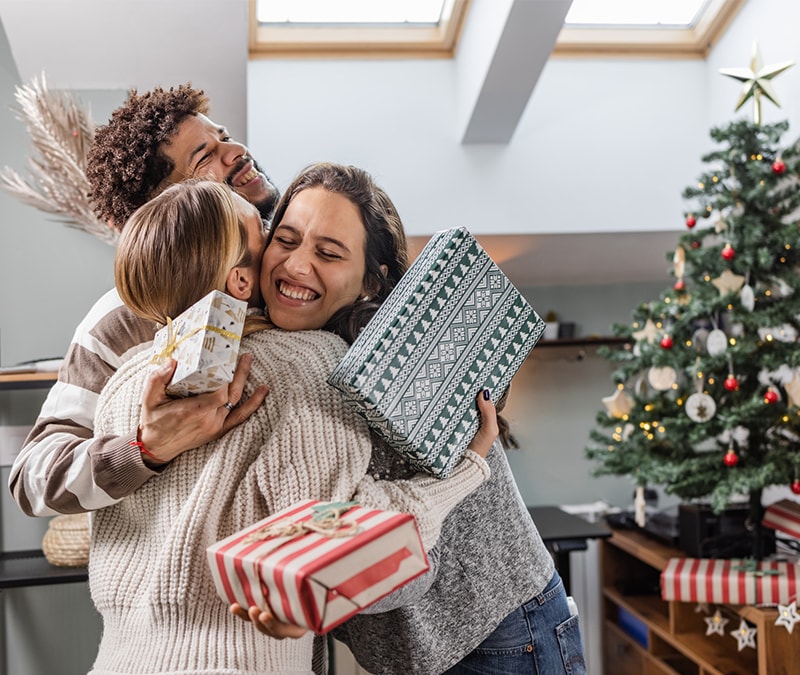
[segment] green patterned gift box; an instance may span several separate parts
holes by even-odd
[[[545,324],[465,227],[436,232],[392,293],[358,337],[328,380],[388,443],[407,457],[416,468],[441,478],[450,474],[479,426],[476,398],[481,389],[488,386],[495,404],[543,332]]]

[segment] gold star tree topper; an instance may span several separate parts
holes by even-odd
[[[779,108],[780,106],[777,96],[770,81],[776,76],[794,65],[794,61],[788,61],[764,67],[759,47],[756,41],[753,46],[753,52],[749,68],[720,68],[720,73],[738,80],[743,83],[741,94],[735,109],[737,111],[752,97],[754,102],[754,124],[761,124],[761,98],[762,94]]]

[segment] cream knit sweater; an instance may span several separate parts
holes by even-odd
[[[347,349],[345,342],[328,332],[286,332],[275,329],[245,337],[241,349],[254,355],[248,387],[265,382],[271,387],[265,403],[250,419],[217,441],[183,454],[125,500],[93,513],[89,574],[92,597],[105,625],[92,675],[155,673],[177,675],[311,673],[311,634],[299,640],[273,640],[257,632],[249,623],[233,617],[215,591],[204,553],[208,545],[302,499],[343,500],[354,498],[366,506],[411,512],[417,519],[426,549],[435,543],[443,520],[455,505],[489,476],[488,464],[469,450],[453,475],[445,480],[419,476],[407,481],[384,482],[366,475],[372,449],[367,428],[324,380]],[[142,391],[148,368],[148,354],[142,354],[120,368],[104,389],[95,422],[95,434],[127,434],[138,425]]]

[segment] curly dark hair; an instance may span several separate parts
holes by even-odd
[[[159,152],[159,147],[175,134],[178,126],[187,116],[208,113],[208,99],[202,90],[194,89],[189,83],[168,90],[157,88],[140,95],[133,89],[126,102],[113,113],[108,123],[96,130],[94,141],[88,153],[86,172],[91,188],[90,198],[94,209],[99,217],[111,221],[116,229],[121,230],[130,215],[150,199],[173,170],[173,162]]]

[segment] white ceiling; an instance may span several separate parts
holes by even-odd
[[[530,235],[479,235],[475,238],[515,285],[520,288],[530,288],[538,286],[578,286],[582,285],[651,282],[670,283],[670,264],[666,256],[677,244],[681,232],[628,232],[557,235],[550,234]],[[412,255],[416,256],[428,240],[423,237],[411,237],[410,244]]]

